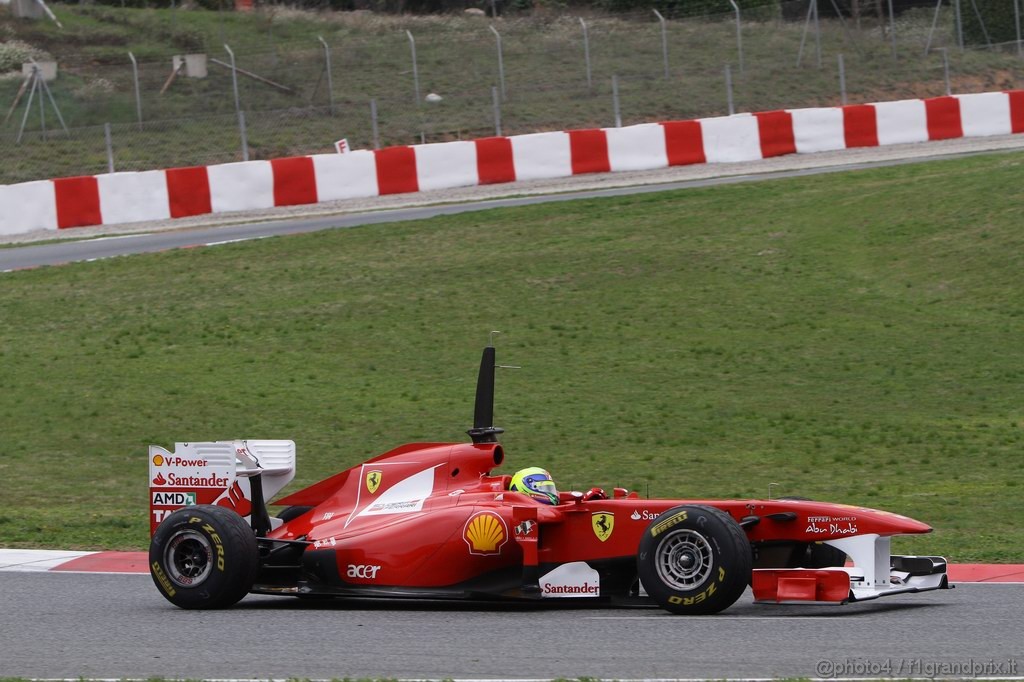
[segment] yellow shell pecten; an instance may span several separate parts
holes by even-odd
[[[491,514],[480,514],[471,521],[466,532],[466,537],[474,551],[481,552],[494,552],[505,537],[505,531],[501,522],[497,517]]]

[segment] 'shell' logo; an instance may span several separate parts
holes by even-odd
[[[239,515],[244,517],[250,515],[251,511],[251,502],[245,496],[237,479],[227,491],[226,495],[221,497],[216,504],[233,510]]]
[[[499,554],[502,546],[508,538],[507,528],[503,519],[493,512],[480,512],[472,517],[467,523],[463,532],[463,537],[469,547],[471,554],[480,555]]]
[[[382,478],[382,472],[379,470],[371,470],[366,475],[366,486],[369,493],[374,494],[379,488]]]
[[[592,516],[592,527],[596,536],[601,542],[605,542],[612,534],[614,527],[614,514],[609,512],[595,512]]]

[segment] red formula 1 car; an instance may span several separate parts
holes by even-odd
[[[693,500],[643,499],[625,490],[560,493],[558,504],[546,504],[509,488],[511,476],[492,473],[504,463],[505,453],[496,436],[503,430],[492,426],[495,350],[488,345],[481,362],[471,443],[417,443],[404,445],[274,502],[287,508],[272,518],[265,503],[294,476],[295,448],[291,441],[177,443],[174,453],[150,447],[152,537],[149,558],[152,577],[162,595],[179,607],[197,609],[228,607],[250,593],[276,595],[533,601],[559,599],[610,605],[656,604],[676,614],[712,614],[730,607],[750,584],[757,603],[846,603],[902,593],[949,588],[943,557],[890,556],[891,536],[931,532],[930,526],[900,515],[861,507],[799,500]]]

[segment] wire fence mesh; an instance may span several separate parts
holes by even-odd
[[[195,39],[206,51],[198,64],[175,69],[170,58],[136,59],[136,70],[126,52],[123,65],[95,65],[84,59],[61,63],[59,77],[48,84],[55,100],[15,95],[24,82],[21,76],[0,79],[0,100],[14,104],[0,130],[0,146],[7,161],[0,169],[0,183],[105,172],[138,170],[332,152],[334,141],[344,137],[355,148],[474,138],[491,135],[616,125],[616,110],[622,124],[728,114],[730,101],[738,112],[934,96],[1018,87],[1024,62],[1017,32],[1006,41],[1006,27],[982,33],[978,15],[967,26],[974,0],[903,2],[890,14],[884,2],[862,0],[859,9],[846,0],[792,0],[736,11],[690,15],[647,11],[615,16],[535,16],[496,19],[437,17],[414,22],[395,17],[323,15],[325,41],[289,38],[270,21],[261,41],[234,44],[235,72],[226,46],[230,31]],[[63,132],[55,116],[59,109],[70,130]],[[110,145],[106,144],[104,127],[110,123]],[[244,111],[245,139],[238,123]]]

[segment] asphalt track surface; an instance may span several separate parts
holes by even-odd
[[[148,575],[0,572],[0,675],[45,678],[267,678],[534,679],[593,677],[605,679],[831,677],[927,677],[941,665],[998,666],[955,677],[1019,677],[1024,674],[1024,636],[1021,629],[1024,584],[963,584],[953,590],[901,596],[845,606],[769,606],[752,604],[749,592],[725,613],[710,617],[677,617],[657,609],[524,609],[402,602],[304,602],[293,598],[250,596],[230,610],[199,612],[176,609],[160,596]]]
[[[495,208],[656,192],[805,176],[925,162],[1011,149],[975,148],[990,141],[983,138],[967,141],[976,146],[961,151],[903,158],[890,158],[860,162],[848,162],[837,165],[696,179],[686,181],[617,187],[586,191],[572,191],[556,194],[470,201],[465,203],[436,205],[279,220],[244,222],[240,224],[118,235],[92,239],[68,240],[0,249],[0,273],[22,269],[101,259],[124,255],[159,252],[171,249],[205,246],[339,228],[346,228],[400,221],[409,221]],[[902,145],[899,150],[883,150],[879,153],[899,154],[902,149],[917,153],[938,146],[930,142],[926,145]],[[766,162],[749,166],[754,172]],[[1013,144],[1020,145],[1021,136],[1014,136]],[[88,233],[80,233],[80,237],[89,237]],[[787,161],[792,157],[781,157]]]

